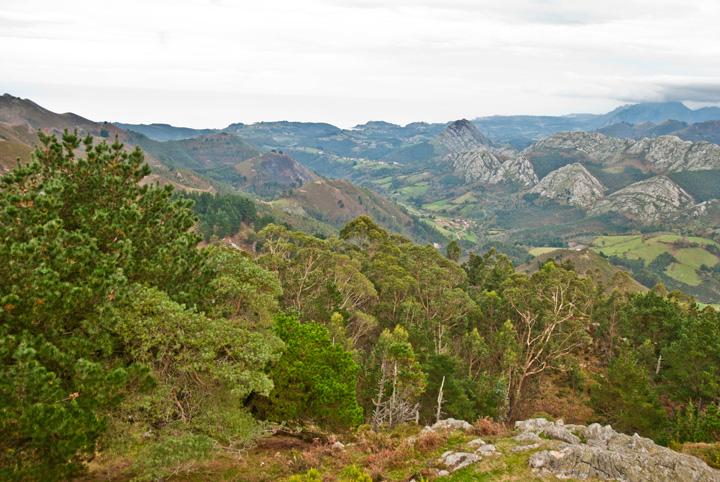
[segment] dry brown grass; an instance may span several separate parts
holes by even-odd
[[[403,442],[394,449],[386,449],[374,454],[370,454],[366,459],[366,465],[373,476],[376,474],[386,474],[391,469],[397,468],[402,466],[415,457],[414,448],[412,444],[407,442]]]
[[[446,443],[448,439],[448,434],[429,431],[418,435],[414,443],[415,449],[421,452],[427,452],[432,451],[440,447]]]
[[[368,428],[367,430],[360,430],[358,433],[358,445],[362,451],[373,454],[381,452],[385,450],[393,449],[399,442],[399,441],[391,436],[391,434],[384,432],[377,432]]]
[[[501,422],[495,421],[487,417],[484,417],[477,420],[473,425],[475,434],[482,436],[503,436],[509,434],[512,430],[509,426]]]
[[[712,467],[720,469],[720,443],[684,443],[681,447],[676,449],[683,453],[700,458]]]

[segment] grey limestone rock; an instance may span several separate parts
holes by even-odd
[[[443,453],[438,461],[440,465],[444,466],[449,472],[454,472],[482,460],[480,456],[474,453],[464,452],[448,451]]]
[[[597,179],[580,163],[572,163],[551,172],[529,191],[564,204],[568,204],[585,209],[590,209],[603,197],[606,189],[601,182]]]
[[[593,424],[587,427],[581,426],[572,426],[574,430],[587,441],[560,445],[557,449],[539,451],[531,456],[529,464],[539,476],[551,474],[559,478],[614,480],[630,482],[686,481],[691,482],[720,481],[720,471],[713,469],[699,459],[655,444],[652,440],[635,435],[631,436],[614,431],[611,427]],[[543,431],[548,430],[549,426],[542,426]],[[569,431],[570,427],[563,427]],[[562,425],[553,425],[557,428]]]
[[[466,421],[452,418],[447,419],[441,420],[429,427],[426,427],[425,431],[430,430],[430,431],[449,430],[459,430],[467,432],[471,431],[474,427]]]
[[[608,212],[618,212],[629,218],[645,223],[651,223],[672,214],[691,208],[694,204],[693,198],[683,189],[665,176],[655,176],[655,177],[634,183],[608,196],[594,207],[591,212],[596,215]]]

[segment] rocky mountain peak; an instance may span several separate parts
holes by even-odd
[[[511,183],[526,187],[530,187],[538,182],[538,178],[530,161],[522,155],[511,155],[485,147],[478,148],[448,155],[446,159],[452,166],[454,171],[462,175],[466,181],[471,183],[476,182],[488,184]]]
[[[657,222],[665,217],[694,206],[694,200],[692,196],[666,176],[655,176],[655,177],[637,182],[613,193],[599,203],[593,210],[593,214],[600,214],[608,212],[617,212],[628,218],[646,224]]]
[[[524,155],[520,154],[504,162],[501,167],[501,174],[502,178],[509,181],[524,187],[531,187],[538,183],[538,177],[531,162]]]
[[[451,152],[456,153],[493,145],[493,143],[475,127],[476,126],[466,119],[461,119],[450,123],[443,132],[439,135],[438,140],[442,144]]]
[[[603,198],[606,189],[581,163],[572,163],[551,172],[529,191],[544,197],[585,209],[589,209],[599,200]]]

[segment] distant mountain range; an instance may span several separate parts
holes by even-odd
[[[0,170],[8,170],[19,158],[27,161],[38,131],[57,132],[71,128],[101,140],[118,138],[129,147],[142,147],[154,172],[145,182],[172,183],[177,189],[246,193],[282,222],[325,235],[358,215],[369,214],[387,228],[420,241],[443,243],[455,238],[467,249],[501,248],[519,262],[528,261],[530,251],[541,248],[576,245],[590,246],[599,234],[620,235],[679,230],[720,242],[720,133],[720,108],[690,109],[679,103],[638,104],[621,107],[603,115],[580,114],[565,116],[497,116],[440,123],[413,123],[401,126],[377,120],[345,130],[327,123],[280,122],[234,123],[223,129],[194,129],[163,124],[139,125],[90,121],[74,114],[55,114],[30,101],[7,95],[0,98]],[[688,278],[679,277],[687,271],[657,272],[652,278],[713,301],[720,292],[719,251],[704,255],[706,270]],[[700,284],[681,286],[689,278]]]
[[[346,181],[325,179],[289,155],[272,147],[276,135],[284,135],[298,145],[316,142],[317,136],[334,136],[341,130],[328,124],[313,124],[282,122],[252,125],[234,124],[225,130],[178,128],[165,124],[140,125],[128,130],[127,125],[92,121],[71,113],[56,114],[30,101],[5,94],[0,99],[0,175],[12,168],[18,160],[28,162],[39,132],[62,134],[65,129],[94,137],[97,142],[119,140],[129,149],[136,146],[143,149],[153,173],[142,182],[170,184],[182,191],[241,191],[260,198],[263,208],[270,209],[277,219],[296,227],[305,227],[319,233],[331,232],[355,217],[365,214],[373,216],[380,224],[394,231],[421,241],[442,241],[442,235],[391,200]],[[238,131],[248,132],[253,144],[236,135]]]
[[[403,126],[381,121],[373,121],[347,129],[341,129],[330,124],[280,121],[251,124],[235,123],[223,129],[196,129],[172,126],[168,124],[138,124],[114,123],[120,128],[142,134],[153,140],[162,141],[187,139],[220,131],[230,132],[238,135],[260,147],[275,146],[281,138],[283,144],[308,145],[311,140],[322,141],[318,146],[336,151],[350,150],[361,151],[367,156],[383,156],[400,145],[401,141],[428,139],[442,131],[448,123],[413,123]],[[517,148],[523,148],[535,141],[558,132],[603,130],[615,125],[633,125],[650,123],[647,127],[655,127],[668,121],[678,121],[670,126],[660,127],[657,134],[649,131],[648,136],[667,134],[696,123],[711,121],[720,121],[720,107],[708,107],[692,110],[680,102],[661,102],[624,105],[604,114],[573,114],[562,116],[543,116],[521,115],[479,117],[471,121],[494,142],[511,145]],[[637,133],[627,131],[627,137],[638,137]],[[369,142],[375,147],[363,146]],[[617,131],[619,135],[625,136],[624,132]],[[614,136],[611,131],[602,131]]]
[[[649,137],[650,138],[666,135],[672,135],[688,141],[704,141],[718,144],[720,141],[720,121],[715,120],[700,122],[689,124],[685,122],[673,120],[669,120],[658,123],[646,122],[638,124],[632,124],[625,122],[610,125],[598,130],[598,132],[612,137],[638,139]]]
[[[565,116],[493,116],[474,119],[474,123],[491,138],[498,142],[507,143],[522,148],[539,139],[562,131],[592,131],[618,124],[627,124],[632,125],[645,123],[660,124],[671,120],[689,124],[714,120],[720,120],[720,107],[707,107],[693,110],[679,102],[662,102],[660,103],[646,103],[621,106],[608,113],[599,115],[591,114],[573,114]]]

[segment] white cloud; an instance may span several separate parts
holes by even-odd
[[[604,110],[631,99],[669,99],[718,102],[715,86],[720,82],[720,43],[716,41],[720,3],[713,0],[504,0],[319,0],[211,1],[129,0],[120,4],[94,1],[4,0],[0,10],[0,90],[28,97],[59,111],[72,110],[92,118],[141,122],[164,121],[194,126],[221,126],[231,122],[275,119],[322,120],[348,125],[374,118],[406,123],[415,120],[441,120],[497,113],[557,113]]]

